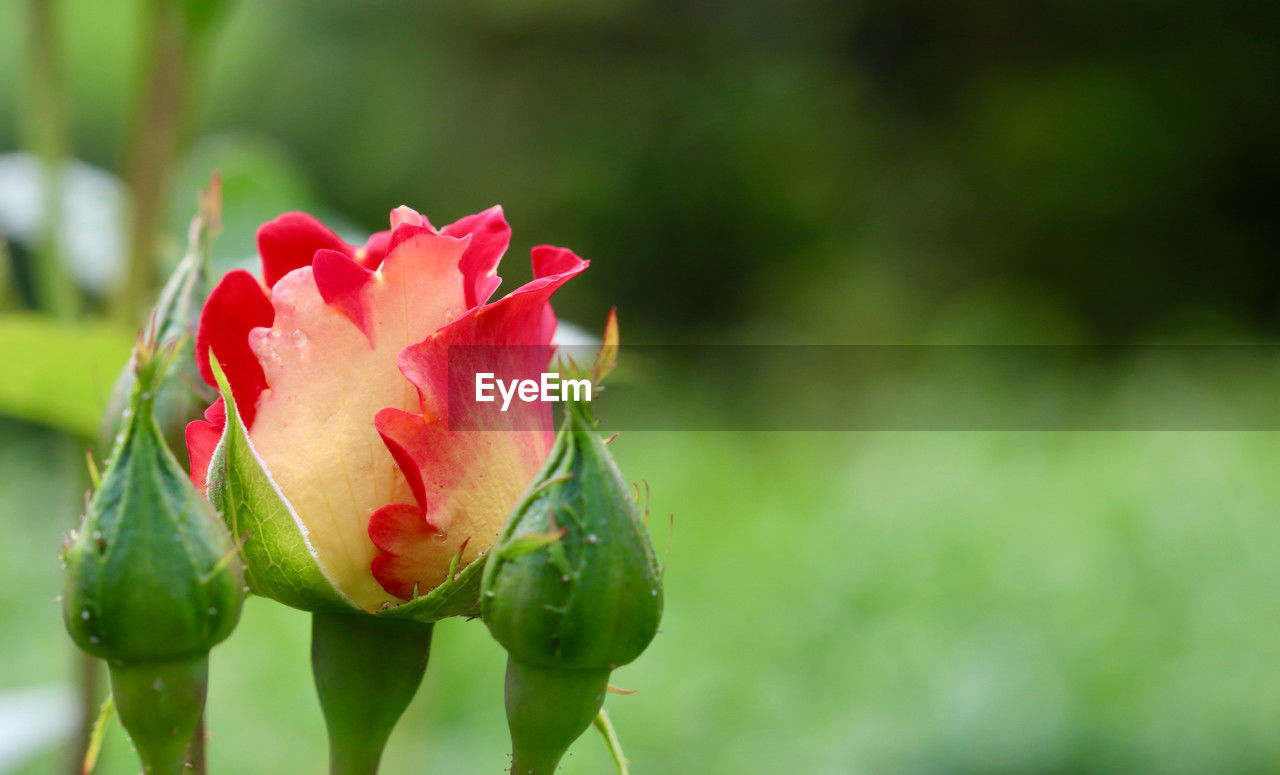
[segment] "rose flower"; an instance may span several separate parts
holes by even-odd
[[[246,575],[255,591],[303,608],[336,607],[378,612],[425,595],[484,552],[545,460],[553,440],[548,403],[513,404],[499,431],[450,427],[448,393],[449,348],[460,345],[520,345],[546,368],[556,323],[548,298],[588,264],[568,250],[543,245],[532,250],[533,281],[490,303],[500,281],[495,270],[510,241],[510,230],[498,206],[437,230],[419,213],[402,206],[391,213],[391,230],[375,233],[363,247],[351,246],[309,215],[290,212],[262,226],[257,236],[263,277],[239,269],[228,273],[210,295],[201,316],[195,352],[203,379],[216,387],[224,374],[222,397],[186,431],[193,481],[209,491],[238,539],[245,542]]]

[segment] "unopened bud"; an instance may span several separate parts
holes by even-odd
[[[108,662],[117,707],[148,772],[178,772],[187,741],[204,705],[208,650],[228,636],[236,624],[244,595],[239,561],[228,532],[166,446],[155,418],[156,392],[173,351],[161,353],[144,340],[135,351],[135,383],[122,432],[81,525],[62,554],[66,566],[62,598],[64,622],[73,640],[85,651]]]
[[[638,658],[656,634],[663,606],[660,570],[638,504],[592,424],[586,404],[570,404],[546,466],[515,511],[491,551],[482,584],[481,609],[486,626],[509,655],[506,689],[507,714],[513,742],[513,773],[539,775],[552,772],[561,756],[600,711],[611,670]]]

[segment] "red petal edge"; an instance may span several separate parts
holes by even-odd
[[[290,212],[277,217],[260,227],[257,233],[257,243],[263,270],[263,276],[268,288],[273,286],[288,272],[311,264],[316,252],[323,249],[333,250],[355,258],[356,248],[348,244],[312,216],[299,212]]]
[[[246,270],[233,270],[214,288],[201,312],[195,347],[198,368],[205,383],[217,387],[208,356],[212,349],[228,380],[240,414],[247,427],[252,427],[258,395],[267,386],[264,372],[248,341],[249,332],[254,328],[271,326],[274,319],[274,309],[261,284]]]
[[[466,315],[440,329],[425,341],[402,349],[398,359],[400,370],[418,388],[422,416],[388,409],[379,413],[374,423],[415,495],[417,505],[395,504],[382,508],[371,517],[368,534],[380,553],[371,564],[372,573],[387,592],[407,600],[422,576],[418,548],[424,540],[440,540],[430,515],[435,505],[426,501],[426,492],[439,492],[464,474],[457,470],[459,435],[449,429],[447,412],[448,348],[452,345],[545,345],[545,357],[539,357],[543,369],[551,355],[550,341],[556,322],[548,300],[556,289],[585,269],[589,263],[565,249],[541,247],[533,255],[536,279],[495,302],[471,309]],[[541,430],[542,455],[549,452],[554,435],[550,428],[550,406],[543,404],[526,404],[537,418],[511,411],[507,422],[512,430]]]
[[[375,273],[362,266],[350,257],[338,251],[323,249],[316,252],[312,265],[314,278],[318,290],[325,303],[335,308],[364,333],[370,344],[374,347],[374,336],[370,319],[370,305],[367,291]]]
[[[501,206],[494,206],[480,213],[465,217],[441,230],[442,235],[456,237],[471,236],[471,240],[459,263],[459,269],[463,275],[466,306],[470,308],[486,303],[500,284],[501,278],[496,275],[496,268],[510,243],[511,229],[506,221]]]

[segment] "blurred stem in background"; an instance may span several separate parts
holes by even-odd
[[[45,313],[63,321],[77,316],[80,299],[63,262],[61,239],[65,164],[70,155],[69,106],[58,25],[58,4],[51,0],[30,0],[27,4],[27,46],[24,84],[26,109],[18,114],[24,144],[33,152],[41,165],[41,223],[35,258],[31,265],[33,286],[38,307]],[[80,773],[90,741],[96,710],[101,701],[101,665],[97,660],[76,650],[74,654],[76,691],[80,716],[69,763],[71,773]],[[74,457],[80,443],[68,439],[60,450],[68,460]]]
[[[123,325],[136,326],[149,305],[159,274],[157,266],[157,236],[163,216],[165,197],[170,172],[177,154],[182,124],[187,78],[189,45],[182,3],[172,0],[148,0],[145,6],[145,26],[143,59],[125,154],[124,176],[129,195],[127,234],[127,260],[124,284],[114,301],[113,317]]]
[[[62,65],[60,39],[57,29],[57,4],[52,0],[30,0],[27,4],[27,69],[24,82],[26,110],[17,112],[24,143],[40,161],[42,176],[42,219],[33,270],[33,283],[39,308],[61,319],[73,318],[78,311],[79,299],[62,260],[60,231],[63,218],[63,172],[70,149],[69,114],[65,74]]]

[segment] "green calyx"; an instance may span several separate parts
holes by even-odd
[[[63,553],[65,567],[62,601],[65,626],[77,645],[90,654],[118,664],[171,661],[201,655],[230,634],[238,619],[243,597],[240,569],[229,534],[167,447],[155,419],[156,392],[173,352],[157,353],[152,345],[141,343],[136,353],[135,383],[122,432],[81,525],[71,537]]]
[[[513,746],[513,774],[537,775],[551,774],[568,747],[600,713],[611,670],[638,658],[656,634],[663,606],[661,574],[638,504],[596,432],[585,404],[571,404],[545,467],[514,512],[490,552],[482,580],[481,613],[492,635],[509,652],[505,703]]]

